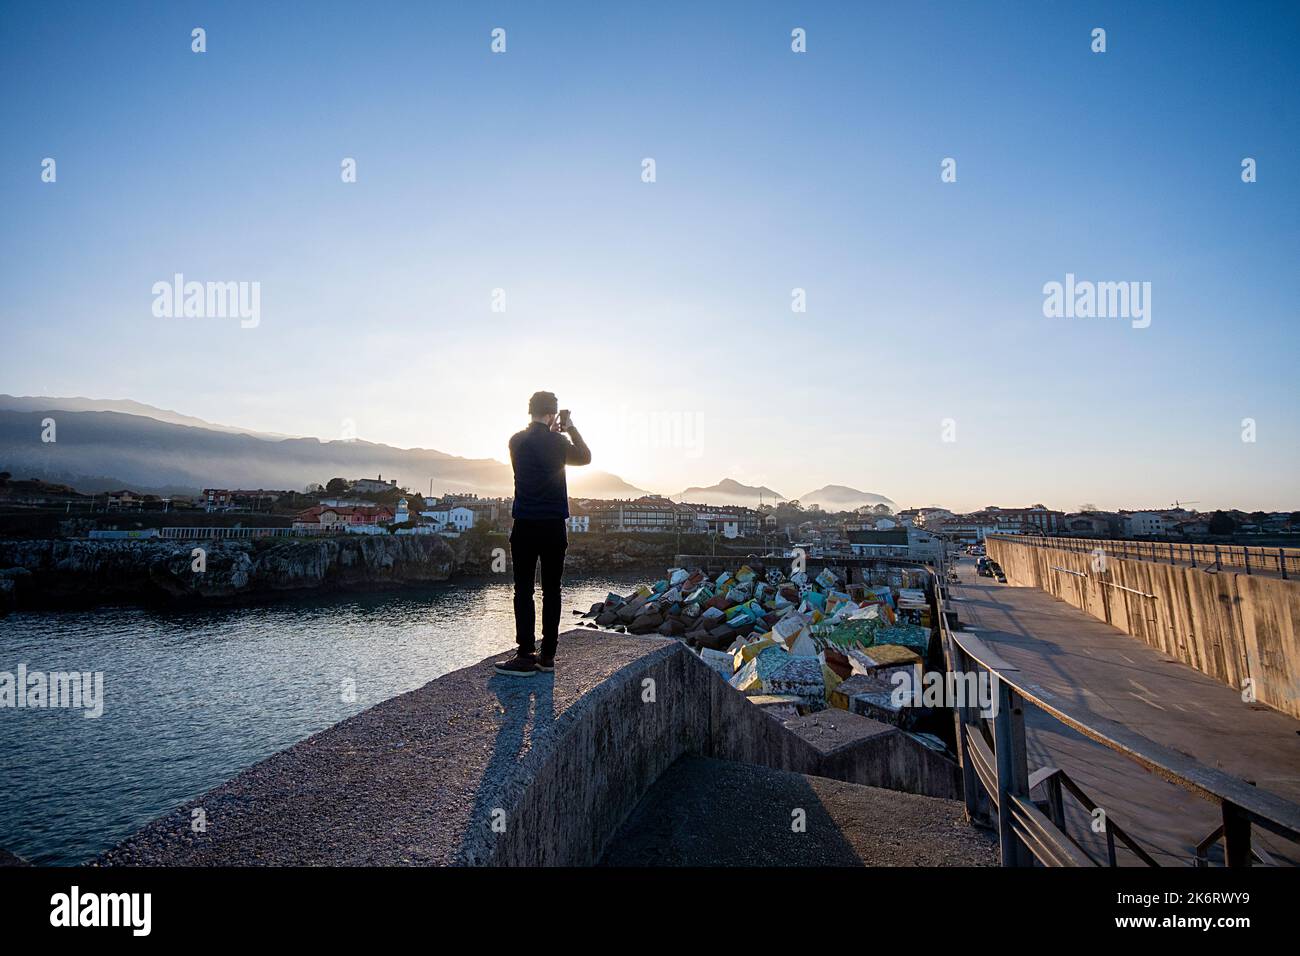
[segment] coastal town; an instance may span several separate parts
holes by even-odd
[[[1223,510],[1200,512],[1179,504],[1108,511],[1086,504],[1070,512],[1036,503],[1020,507],[990,506],[964,513],[936,506],[893,509],[884,503],[835,512],[794,500],[752,507],[674,500],[657,494],[630,499],[570,498],[569,536],[622,534],[699,535],[727,544],[799,545],[808,549],[933,561],[943,540],[960,545],[981,543],[988,535],[1027,535],[1182,542],[1237,541],[1264,546],[1289,543],[1300,531],[1300,512]],[[355,534],[435,534],[447,537],[509,531],[512,499],[457,491],[427,495],[384,476],[334,479],[299,490],[206,488],[192,495],[159,495],[126,488],[87,495],[67,485],[0,473],[0,510],[10,535],[77,537],[165,536],[168,527],[272,531],[280,535]]]

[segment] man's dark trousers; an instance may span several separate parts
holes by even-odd
[[[535,652],[535,626],[534,581],[537,566],[540,560],[543,598],[541,655],[545,658],[553,657],[557,649],[559,620],[561,615],[561,585],[567,541],[566,523],[563,518],[548,519],[516,519],[510,536],[511,554],[514,577],[514,609],[517,642],[521,653]]]

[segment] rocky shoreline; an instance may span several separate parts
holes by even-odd
[[[456,550],[446,539],[436,536],[355,536],[320,538],[211,541],[151,540],[109,541],[65,540],[0,540],[0,610],[45,607],[68,608],[120,603],[206,603],[239,602],[320,589],[383,589],[448,581],[462,561]],[[194,551],[202,548],[201,563]]]
[[[458,578],[500,574],[499,561],[510,552],[507,533],[478,536],[348,535],[313,538],[272,538],[249,540],[172,540],[0,539],[0,614],[19,609],[82,609],[103,605],[209,604],[254,602],[319,590],[380,590],[422,586]],[[575,535],[570,535],[565,574],[575,575],[659,568],[673,557],[676,542],[643,535]],[[203,548],[203,571],[195,571],[195,548]]]

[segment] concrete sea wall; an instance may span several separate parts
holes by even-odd
[[[846,712],[828,711],[784,724],[747,701],[680,641],[577,629],[561,635],[556,673],[523,679],[494,675],[492,658],[371,708],[255,765],[226,783],[149,824],[100,858],[104,865],[588,865],[597,862],[615,833],[658,778],[680,757],[689,754],[729,759],[946,797],[961,793],[956,767],[896,729]],[[196,833],[191,823],[200,809],[207,828]],[[718,814],[743,814],[745,807],[718,806]]]
[[[1011,585],[1037,587],[1234,688],[1242,689],[1249,678],[1257,700],[1294,717],[1300,717],[1300,639],[1296,638],[1300,615],[1300,582],[1273,576],[1209,570],[1106,555],[1104,574],[1093,570],[1092,554],[990,538],[987,554],[1002,567]]]
[[[460,863],[499,865],[589,865],[599,860],[609,840],[658,778],[682,755],[700,755],[949,799],[961,798],[960,772],[956,765],[922,746],[896,728],[841,711],[828,711],[783,723],[747,701],[680,641],[655,641],[655,649],[603,681],[568,710],[554,733],[540,743],[536,758],[511,788],[508,815],[527,823],[499,835],[480,828]],[[718,813],[735,814],[745,808],[719,806]],[[575,630],[567,638],[588,633]]]

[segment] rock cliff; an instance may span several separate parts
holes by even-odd
[[[451,576],[457,560],[452,548],[442,537],[386,535],[244,541],[172,541],[0,540],[0,577],[10,606],[112,603],[148,600],[231,600],[326,587],[343,589],[391,587],[445,581]],[[203,549],[202,570],[197,570],[195,548]]]

